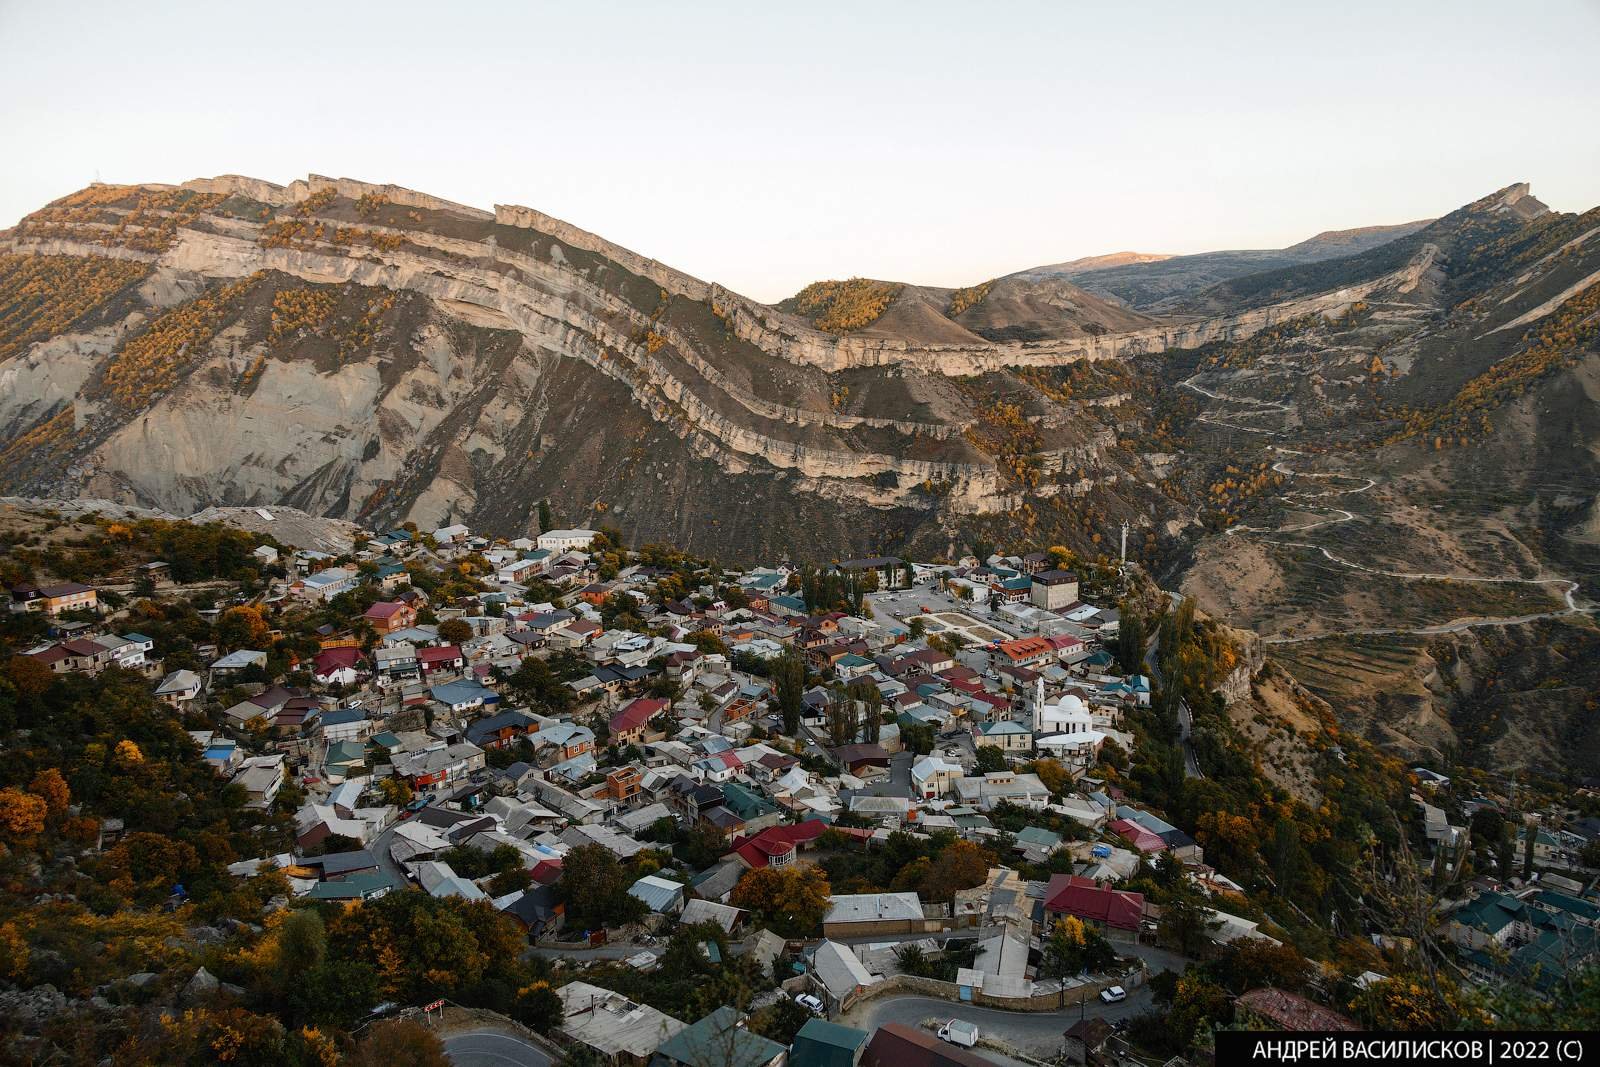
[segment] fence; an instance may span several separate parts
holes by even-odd
[[[1031,997],[1008,997],[989,994],[981,988],[972,988],[970,999],[962,1000],[960,985],[935,979],[899,974],[885,977],[882,981],[860,989],[843,1001],[839,1009],[841,1013],[867,1001],[889,994],[915,994],[960,1003],[1011,1011],[1048,1012],[1059,1010],[1063,1005],[1075,1005],[1098,996],[1101,991],[1115,985],[1130,989],[1143,985],[1146,980],[1146,964],[1137,959],[1125,974],[1106,976],[1085,982],[1068,985],[1063,993],[1060,983],[1053,981],[1036,982]]]

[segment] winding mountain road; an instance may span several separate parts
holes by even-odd
[[[1356,514],[1348,509],[1312,502],[1320,498],[1361,495],[1378,485],[1377,480],[1367,475],[1297,471],[1281,460],[1274,463],[1271,470],[1291,478],[1361,480],[1363,484],[1350,488],[1330,488],[1318,491],[1285,491],[1279,499],[1304,511],[1321,511],[1330,517],[1308,523],[1271,529],[1238,524],[1225,529],[1225,536],[1255,534],[1261,543],[1285,548],[1315,551],[1331,563],[1370,575],[1401,580],[1419,580],[1487,584],[1512,584],[1559,587],[1566,608],[1511,617],[1471,616],[1423,627],[1401,628],[1374,627],[1327,631],[1308,635],[1262,637],[1264,644],[1290,645],[1343,636],[1434,635],[1482,628],[1514,626],[1549,619],[1595,614],[1597,607],[1578,603],[1579,581],[1561,577],[1536,578],[1500,577],[1424,572],[1402,572],[1368,566],[1337,555],[1325,547],[1302,541],[1278,540],[1284,534],[1296,534],[1355,520]],[[1179,384],[1211,400],[1251,407],[1253,411],[1233,413],[1235,418],[1291,411],[1289,404],[1222,394],[1194,383],[1195,375]],[[1221,421],[1209,412],[1198,416],[1199,421],[1228,428],[1285,437],[1282,432]],[[1286,455],[1302,455],[1295,450],[1273,445],[1274,450]]]

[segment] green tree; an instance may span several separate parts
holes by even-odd
[[[1120,617],[1117,642],[1117,655],[1119,666],[1126,675],[1141,674],[1145,671],[1144,657],[1147,636],[1144,621],[1136,606],[1130,601],[1124,601],[1119,608]]]
[[[611,852],[599,845],[584,845],[570,850],[563,859],[563,872],[559,885],[569,923],[579,929],[596,929],[610,925],[619,925],[642,918],[648,909],[645,903],[627,892],[633,882],[627,870],[621,866]]]
[[[806,669],[803,657],[794,648],[788,647],[773,663],[772,674],[779,711],[782,717],[784,733],[792,737],[798,732],[800,724],[806,676]]]
[[[997,745],[977,745],[976,754],[976,768],[981,773],[998,772],[1006,769],[1007,763],[1003,750]]]
[[[541,499],[538,506],[538,513],[539,533],[545,533],[553,528],[554,522],[550,505],[548,499]]]

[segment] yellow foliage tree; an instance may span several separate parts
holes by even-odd
[[[12,842],[27,840],[43,831],[49,808],[45,800],[37,796],[12,787],[0,790],[0,830]]]

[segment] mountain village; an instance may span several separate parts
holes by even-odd
[[[525,930],[529,953],[554,958],[563,1018],[541,1041],[553,1053],[584,1046],[605,1062],[716,1067],[735,1043],[740,1064],[983,1064],[938,1024],[983,1013],[982,1042],[1011,1056],[1103,1063],[1129,1052],[1123,1020],[1150,1003],[1150,976],[1246,942],[1279,946],[1260,922],[1226,910],[1243,893],[1192,837],[1134,801],[1116,780],[1138,744],[1124,717],[1151,704],[1153,657],[1119,639],[1121,574],[1115,564],[1081,577],[1060,553],[971,556],[937,566],[888,557],[722,570],[656,545],[628,553],[615,532],[554,528],[508,542],[455,524],[428,532],[404,528],[311,549],[260,543],[252,553],[266,580],[257,591],[201,612],[238,640],[196,644],[191,665],[167,670],[148,638],[85,583],[15,586],[10,608],[47,617],[51,636],[23,654],[57,673],[141,672],[173,715],[208,714],[214,728],[189,731],[203,760],[261,810],[292,805],[296,849],[234,862],[237,878],[274,868],[308,901],[369,901],[405,891],[484,902]],[[1548,965],[1577,943],[1593,955],[1600,905],[1578,855],[1600,835],[1592,818],[1552,831],[1528,824],[1545,878],[1477,886],[1447,922],[1483,981]],[[588,979],[587,965],[656,969],[675,931],[719,927],[728,951],[759,960],[773,987],[701,1019],[678,1019]],[[1351,1019],[1298,993],[1272,987],[1244,993],[1235,1009],[1277,1028],[1354,1028]],[[1417,767],[1416,820],[1436,865],[1458,862],[1471,833],[1428,801],[1449,779]],[[799,907],[825,858],[889,858],[892,881],[858,877]],[[346,613],[285,659],[271,620],[305,606]],[[1175,914],[1120,884],[1151,875],[1187,883],[1204,903]],[[780,1002],[807,1017],[787,1046],[746,1029],[745,1015]],[[165,562],[137,566],[136,590],[157,599],[176,589]],[[569,882],[575,867],[627,883],[604,902]],[[889,1009],[908,996],[949,1001],[945,1010],[901,1018]],[[992,1011],[1043,1013],[1018,1033]],[[220,626],[229,611],[248,625]]]

